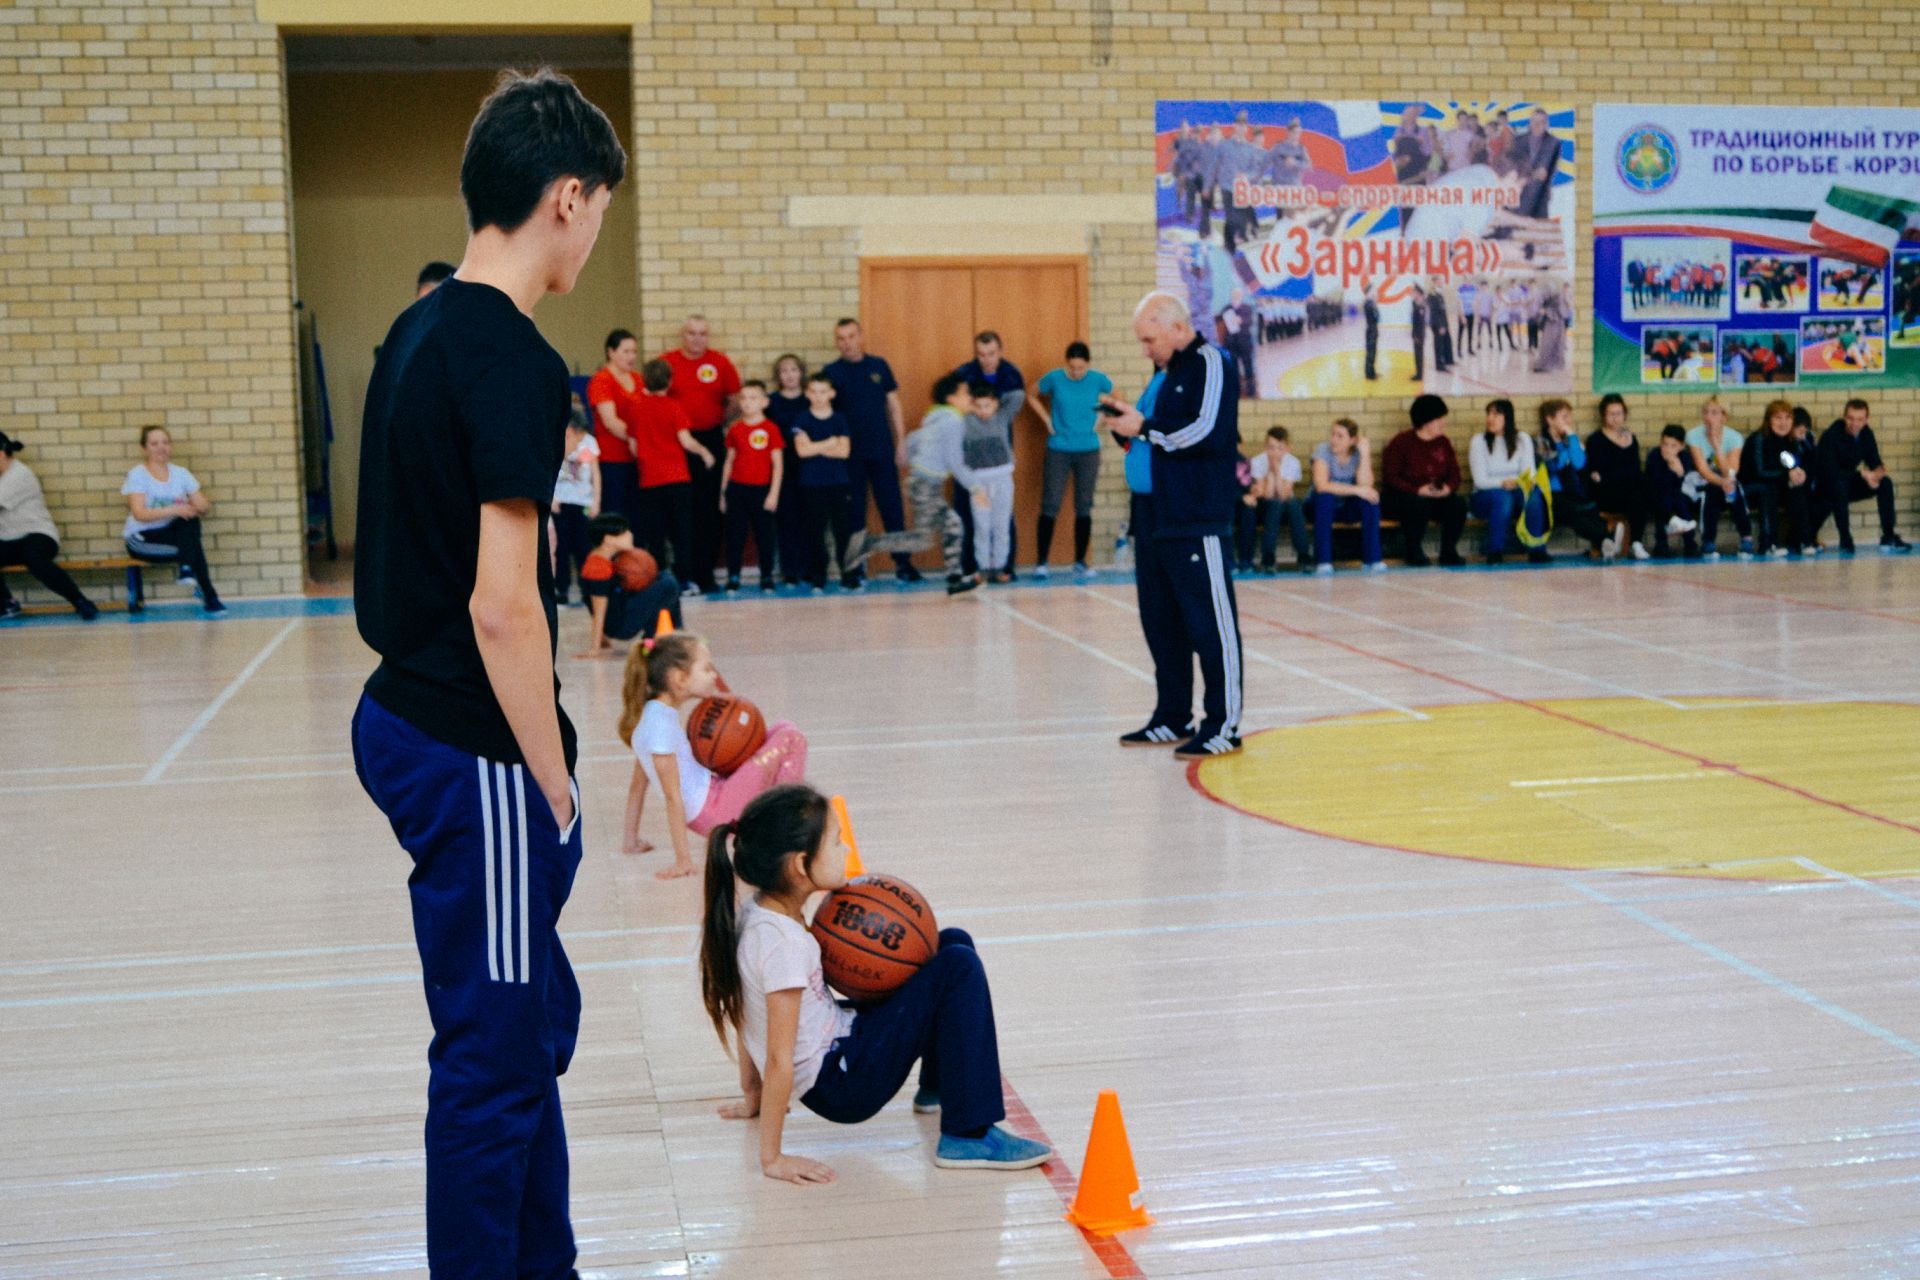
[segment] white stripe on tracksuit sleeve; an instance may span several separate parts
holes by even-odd
[[[1152,443],[1170,451],[1177,450],[1198,444],[1210,434],[1217,420],[1224,378],[1221,352],[1210,343],[1201,348],[1201,357],[1206,367],[1206,378],[1202,403],[1199,414],[1192,423],[1173,432],[1148,431],[1147,436]]]

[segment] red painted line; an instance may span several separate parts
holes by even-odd
[[[1814,609],[1854,614],[1899,622],[1911,625],[1920,625],[1920,618],[1911,617],[1849,606],[1812,601],[1776,593],[1705,582],[1694,578],[1669,573],[1667,579],[1708,590],[1748,596]]]
[[[1055,1147],[1056,1158],[1041,1166],[1065,1209],[1071,1207],[1077,1191],[1077,1178],[1058,1155],[1059,1147],[1047,1135],[1010,1080],[1002,1074],[1003,1098],[1009,1125],[1019,1135]],[[1076,1226],[1085,1242],[1113,1280],[1146,1277],[1128,1250],[1116,1237],[1098,1237]]]
[[[1919,835],[1920,827],[1824,796],[1771,777],[1746,770],[1736,763],[1716,761],[1672,746],[1606,726],[1560,710],[1510,695],[1360,647],[1351,643],[1243,611],[1240,616],[1301,638],[1311,639],[1377,661],[1478,693],[1483,697],[1519,707],[1643,747],[1689,761],[1704,769],[1725,772],[1867,820]]]

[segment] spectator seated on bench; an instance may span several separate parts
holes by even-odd
[[[1457,452],[1446,434],[1448,408],[1442,397],[1426,393],[1416,398],[1410,409],[1411,427],[1397,434],[1387,445],[1382,458],[1381,508],[1387,522],[1397,522],[1403,532],[1405,562],[1412,568],[1429,564],[1423,545],[1428,522],[1437,520],[1441,527],[1440,563],[1451,567],[1465,564],[1457,548],[1466,517],[1466,504],[1460,495],[1461,475]]]
[[[143,427],[140,438],[146,461],[130,470],[120,492],[128,497],[129,515],[122,532],[130,555],[147,562],[178,564],[196,581],[206,614],[215,618],[227,612],[211,580],[203,546],[202,518],[210,509],[210,502],[196,477],[184,467],[171,464],[171,436],[165,427],[156,424]]]
[[[39,481],[27,465],[15,457],[24,447],[23,443],[0,432],[0,566],[23,564],[41,583],[67,601],[85,621],[97,617],[98,607],[81,592],[70,576],[56,562],[60,537],[46,505]],[[0,577],[0,618],[20,614],[23,608]]]
[[[1485,430],[1473,437],[1469,451],[1470,468],[1474,487],[1470,502],[1471,513],[1487,522],[1486,563],[1496,565],[1503,561],[1507,541],[1518,515],[1522,498],[1518,477],[1534,472],[1534,453],[1531,437],[1518,431],[1511,401],[1498,398],[1487,405]]]
[[[1328,438],[1312,454],[1315,574],[1332,574],[1332,537],[1335,521],[1358,521],[1362,531],[1363,572],[1384,572],[1380,536],[1380,495],[1374,484],[1370,445],[1351,418],[1337,418],[1331,425]]]

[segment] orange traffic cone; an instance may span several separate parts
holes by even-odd
[[[865,868],[859,856],[857,844],[844,796],[835,794],[830,802],[840,828],[841,837],[848,849],[848,856],[846,866],[846,875],[849,880],[865,874]]]
[[[1154,1221],[1142,1205],[1138,1179],[1116,1093],[1105,1089],[1099,1095],[1076,1197],[1065,1218],[1092,1235],[1105,1236],[1148,1225]]]
[[[664,608],[659,611],[654,639],[659,639],[673,634],[675,629],[672,620],[670,610]]]

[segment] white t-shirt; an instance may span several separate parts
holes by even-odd
[[[656,754],[677,756],[682,800],[686,819],[690,821],[700,813],[705,803],[712,781],[712,773],[695,760],[677,709],[658,699],[651,699],[634,731],[632,747],[650,784],[656,789],[662,787],[653,758]]]
[[[34,534],[42,534],[58,542],[59,536],[44,499],[41,487],[34,473],[23,463],[15,459],[0,476],[0,540],[15,540]]]
[[[578,446],[565,455],[555,486],[554,501],[560,504],[587,507],[592,506],[594,499],[591,465],[599,460],[600,452],[594,437],[589,434],[583,436]]]
[[[819,944],[805,927],[793,919],[750,900],[741,907],[737,920],[739,941],[735,952],[742,985],[742,1039],[750,1057],[764,1079],[767,1057],[767,994],[796,988],[802,993],[795,1046],[792,1096],[797,1099],[814,1085],[825,1057],[835,1040],[850,1032],[855,1014],[835,1004],[824,981]]]
[[[144,495],[147,508],[153,510],[182,503],[188,495],[198,492],[201,487],[196,478],[184,466],[170,465],[166,479],[156,480],[143,463],[131,469],[119,493],[129,496],[136,494]],[[129,514],[123,528],[123,537],[131,537],[140,532],[161,528],[170,523],[172,517],[141,522]]]
[[[1281,460],[1279,475],[1281,487],[1284,491],[1280,497],[1291,497],[1302,478],[1302,469],[1298,458],[1289,451]],[[1250,475],[1256,481],[1266,478],[1271,468],[1268,453],[1263,449],[1250,460]]]

